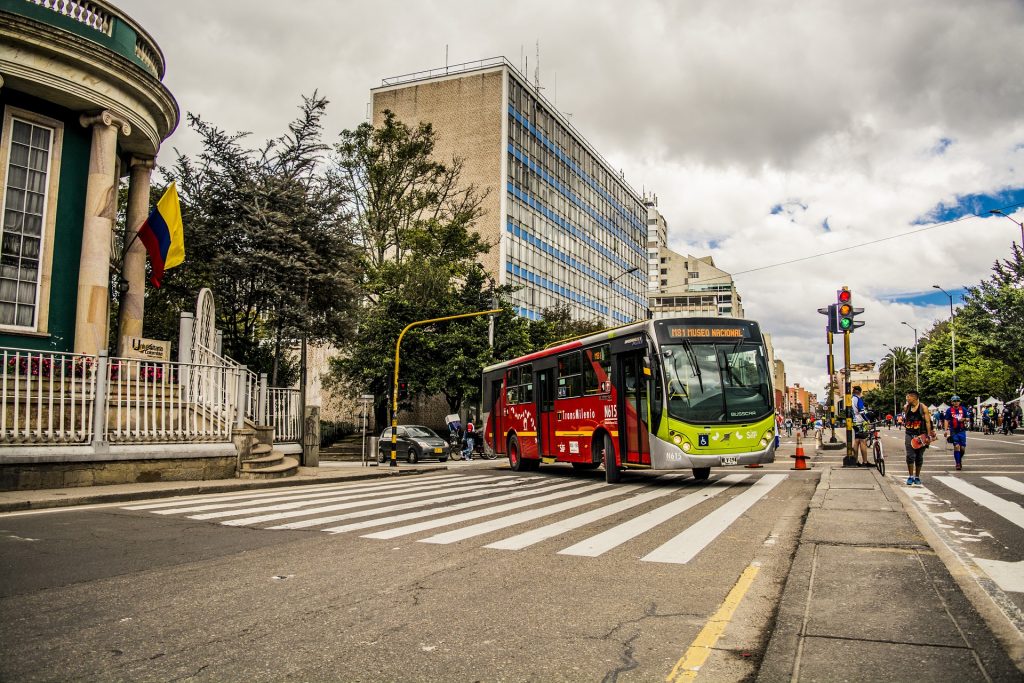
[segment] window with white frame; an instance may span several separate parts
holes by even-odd
[[[44,231],[51,157],[54,135],[52,128],[16,118],[11,118],[3,213],[2,234],[0,238],[0,325],[31,328],[36,326]]]

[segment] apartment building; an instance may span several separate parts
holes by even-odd
[[[744,314],[741,298],[730,274],[716,267],[711,256],[699,257],[679,254],[663,246],[659,251],[658,291],[648,294],[652,318],[662,318],[696,316],[715,316],[743,318]]]

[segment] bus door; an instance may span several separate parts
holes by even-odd
[[[555,399],[555,368],[550,368],[536,371],[537,388],[538,430],[538,454],[543,455],[555,455],[556,451],[554,440],[555,428],[556,424],[554,407]]]
[[[496,453],[505,453],[504,424],[505,398],[503,394],[503,376],[499,375],[496,380],[491,380],[491,389],[490,426],[494,431],[485,435]]]
[[[644,370],[644,351],[619,354],[618,358],[617,387],[619,399],[618,411],[619,415],[619,444],[621,461],[625,463],[650,464],[648,416],[649,386]]]

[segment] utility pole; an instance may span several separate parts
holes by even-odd
[[[831,435],[829,443],[836,443],[835,428],[836,419],[835,382],[834,383],[835,373],[833,347],[833,333],[827,330],[827,341],[828,347],[827,366],[829,381],[829,395],[828,399],[830,414],[829,420]]]
[[[844,340],[844,367],[845,371],[844,382],[844,403],[846,422],[846,454],[848,458],[854,458],[853,441],[853,415],[852,396],[851,367],[850,331],[843,332]]]

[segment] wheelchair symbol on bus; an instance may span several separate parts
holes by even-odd
[[[698,437],[698,445],[701,447],[707,447],[709,444],[709,434],[700,434]]]

